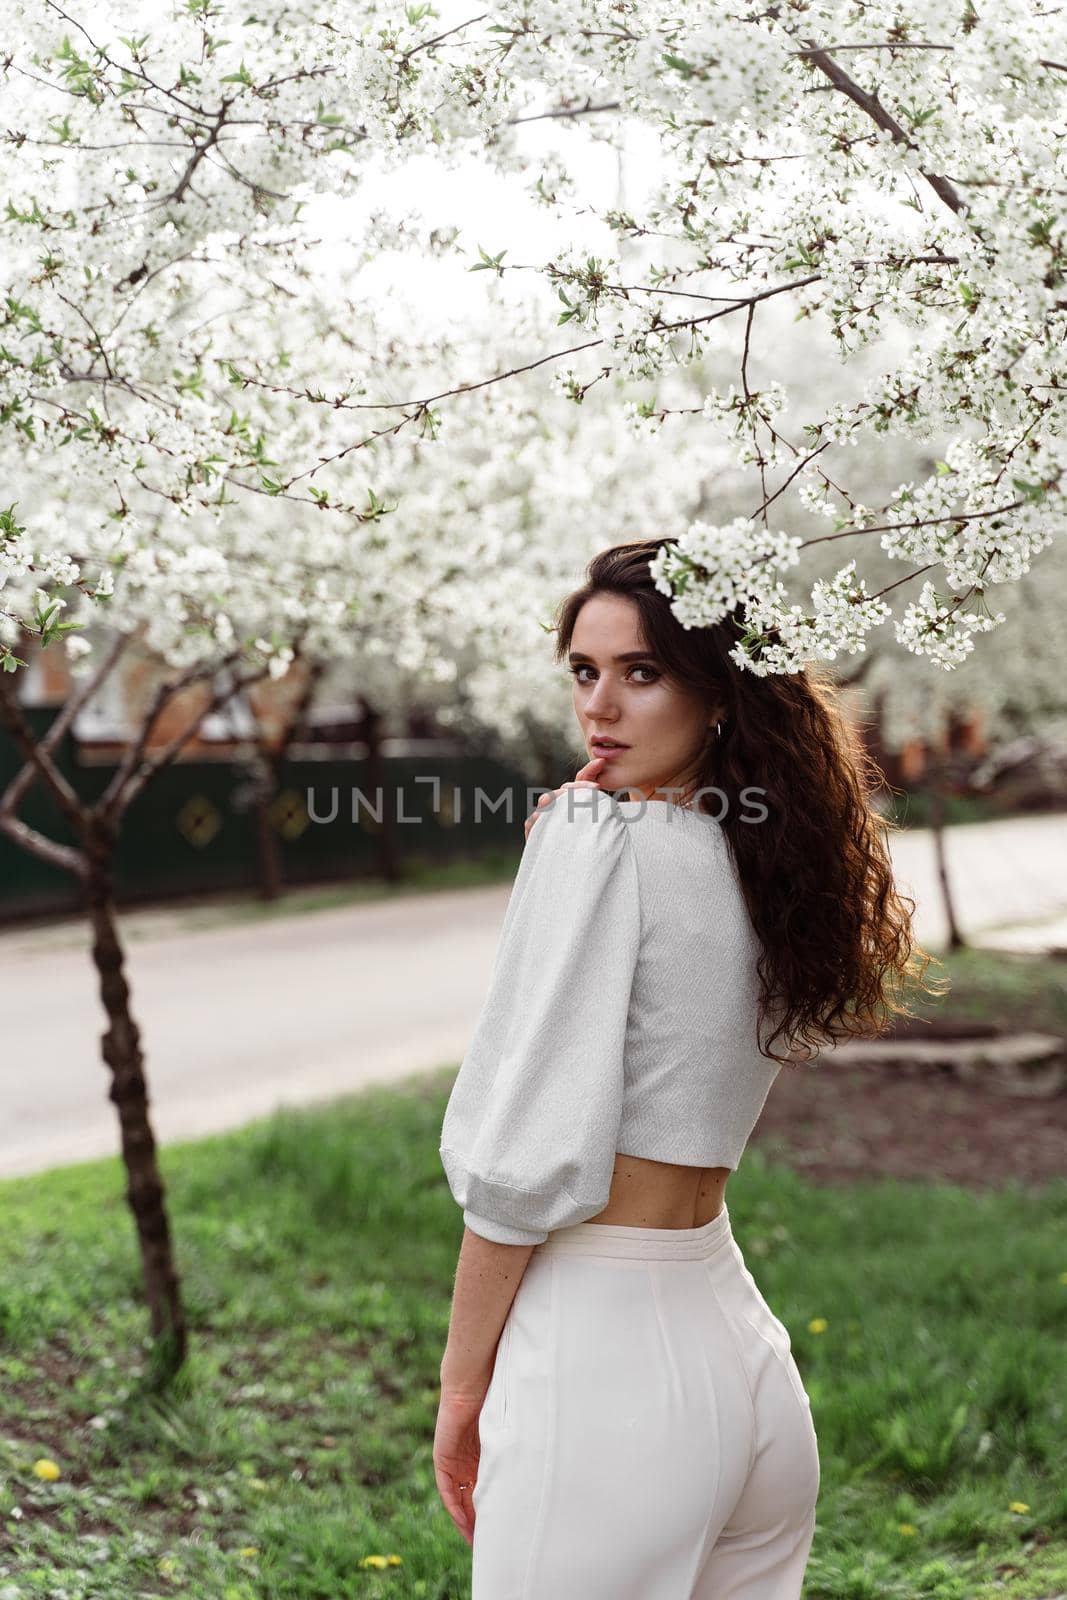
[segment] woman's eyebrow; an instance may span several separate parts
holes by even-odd
[[[616,655],[610,658],[617,663],[639,660],[655,660],[654,653],[647,651],[632,651]],[[581,652],[573,652],[569,653],[569,661],[576,661],[593,662],[593,658]]]

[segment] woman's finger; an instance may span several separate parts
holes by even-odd
[[[435,1464],[435,1476],[440,1497],[455,1525],[468,1544],[473,1543],[473,1509],[469,1502],[470,1490],[460,1491],[454,1478],[447,1470]],[[474,1480],[465,1480],[471,1482],[472,1488]]]
[[[532,827],[541,811],[545,809],[559,797],[566,789],[581,788],[599,789],[599,785],[595,780],[596,775],[605,762],[604,757],[594,757],[580,769],[575,779],[563,783],[555,791],[547,791],[538,798],[535,811],[524,821],[524,838],[528,839]]]

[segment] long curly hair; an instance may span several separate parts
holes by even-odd
[[[829,1041],[884,1032],[894,1015],[913,1016],[906,999],[909,987],[932,995],[943,992],[944,980],[925,981],[932,956],[912,941],[911,922],[916,902],[896,891],[889,845],[890,824],[871,804],[870,793],[884,778],[853,725],[840,710],[835,687],[810,667],[794,674],[759,676],[737,666],[728,655],[741,636],[733,616],[714,626],[684,628],[671,609],[671,597],[656,588],[648,564],[671,539],[651,539],[621,544],[597,554],[588,564],[585,583],[561,601],[555,617],[555,660],[566,659],[579,611],[598,593],[626,597],[638,608],[643,644],[672,678],[705,696],[709,707],[723,706],[719,734],[707,743],[698,774],[699,787],[720,790],[727,802],[720,823],[736,866],[750,918],[762,948],[758,963],[761,997],[759,1028],[776,1023],[760,1053],[785,1065],[810,1059]],[[736,800],[745,789],[758,791],[769,815],[760,824],[743,820]],[[704,796],[699,805],[710,815],[716,796]],[[784,1055],[771,1048],[784,1038]]]

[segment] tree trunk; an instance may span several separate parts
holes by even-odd
[[[931,804],[931,826],[939,881],[948,928],[948,949],[953,951],[966,947],[966,942],[959,929],[949,877],[945,847],[944,819],[945,815],[944,794],[939,780],[935,774],[928,791]]]
[[[115,837],[111,831],[99,826],[85,839],[89,868],[85,886],[87,911],[93,932],[92,956],[98,973],[100,994],[109,1025],[102,1037],[102,1053],[111,1073],[110,1097],[118,1113],[127,1183],[126,1195],[136,1226],[153,1341],[152,1381],[163,1386],[180,1368],[186,1356],[186,1328],[154,1138],[151,1126],[139,1031],[131,1013],[129,990],[124,973],[124,955],[115,914],[113,876]]]
[[[269,808],[278,791],[278,782],[275,762],[263,757],[266,770],[261,791],[258,795],[253,807],[258,861],[259,897],[267,903],[280,898],[283,880],[282,855],[279,840],[269,814]]]
[[[397,845],[395,815],[395,797],[387,791],[387,773],[381,749],[381,714],[364,700],[365,712],[369,787],[373,796],[379,792],[383,795],[382,826],[378,838],[378,865],[381,876],[388,882],[399,881],[401,874],[400,859]]]
[[[284,857],[278,834],[269,815],[269,808],[280,791],[283,768],[295,740],[303,729],[318,685],[325,673],[325,663],[320,659],[306,664],[306,681],[276,743],[266,738],[261,730],[257,745],[257,777],[259,781],[258,795],[253,806],[259,871],[260,899],[273,902],[280,897],[284,884]]]
[[[554,789],[562,782],[571,780],[571,773],[565,773],[560,777],[558,758],[553,750],[544,742],[534,738],[533,744],[536,773],[535,784],[542,789]]]

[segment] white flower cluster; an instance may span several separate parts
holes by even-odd
[[[908,605],[894,629],[898,643],[914,653],[928,657],[934,664],[947,670],[957,667],[974,649],[973,635],[978,632],[987,632],[1005,621],[1003,612],[993,616],[962,611],[953,606],[945,605],[929,580],[923,586],[918,600]]]
[[[888,619],[891,613],[889,605],[885,601],[867,594],[865,580],[856,576],[856,562],[853,558],[829,580],[816,580],[812,590],[814,609],[813,626],[816,649],[820,660],[834,660],[839,653],[854,654],[866,649],[865,638],[871,629]]]
[[[177,664],[240,647],[282,671],[295,638],[341,654],[367,652],[366,631],[388,619],[405,672],[450,658],[438,630],[477,609],[469,578],[510,559],[535,593],[567,567],[578,506],[605,539],[686,525],[673,605],[687,627],[742,615],[746,666],[764,672],[857,650],[891,611],[875,591],[877,564],[937,570],[917,601],[902,587],[895,636],[906,651],[951,668],[995,621],[966,607],[991,584],[1021,583],[1063,533],[1067,504],[1066,130],[1063,99],[1067,14],[1033,0],[997,0],[952,30],[936,0],[823,0],[747,12],[667,0],[505,0],[491,12],[445,25],[434,9],[369,1],[343,26],[275,0],[240,15],[223,6],[164,7],[134,44],[115,2],[12,0],[1,69],[9,125],[0,426],[7,503],[0,529],[0,657],[15,650],[43,595],[83,625],[105,611]],[[537,196],[561,230],[541,271],[507,276],[532,290],[474,332],[460,317],[428,328],[387,280],[360,277],[398,246],[469,267],[462,231],[365,205],[358,184],[413,157],[443,163],[473,156],[544,178]],[[787,489],[807,512],[863,530],[860,558],[796,597],[781,582],[805,541],[764,528],[761,511],[788,523]],[[593,137],[654,151],[655,189],[622,203],[613,180],[592,196],[568,172],[568,153]],[[740,468],[750,515],[692,524],[699,466]],[[864,360],[886,353],[874,380],[828,393],[807,381],[808,355],[827,350],[852,379]],[[683,433],[663,396],[684,368],[700,372],[693,430]],[[557,152],[522,144],[538,120],[564,139]],[[789,308],[789,341],[769,335],[774,307]],[[573,364],[548,383],[552,353]],[[613,477],[588,458],[599,446]]]
[[[752,595],[774,593],[776,574],[798,561],[800,538],[761,527],[743,516],[720,526],[697,520],[690,524],[674,546],[662,549],[649,565],[657,590],[672,597],[672,611],[685,628],[710,626],[720,622]]]
[[[630,434],[639,435],[658,432],[663,422],[645,405],[633,400],[626,400],[622,406],[622,420]]]
[[[649,565],[660,591],[672,595],[672,610],[684,627],[707,626],[721,622],[732,613],[742,635],[729,654],[738,666],[757,675],[798,672],[810,659],[832,661],[840,654],[854,654],[865,650],[867,633],[890,616],[890,609],[884,601],[868,594],[852,560],[829,580],[818,580],[812,588],[813,612],[806,614],[798,604],[789,605],[785,586],[774,574],[796,562],[798,539],[756,529],[755,542],[766,554],[760,570],[743,565],[752,531],[741,518],[723,529],[696,522],[680,542],[681,550],[663,550]]]

